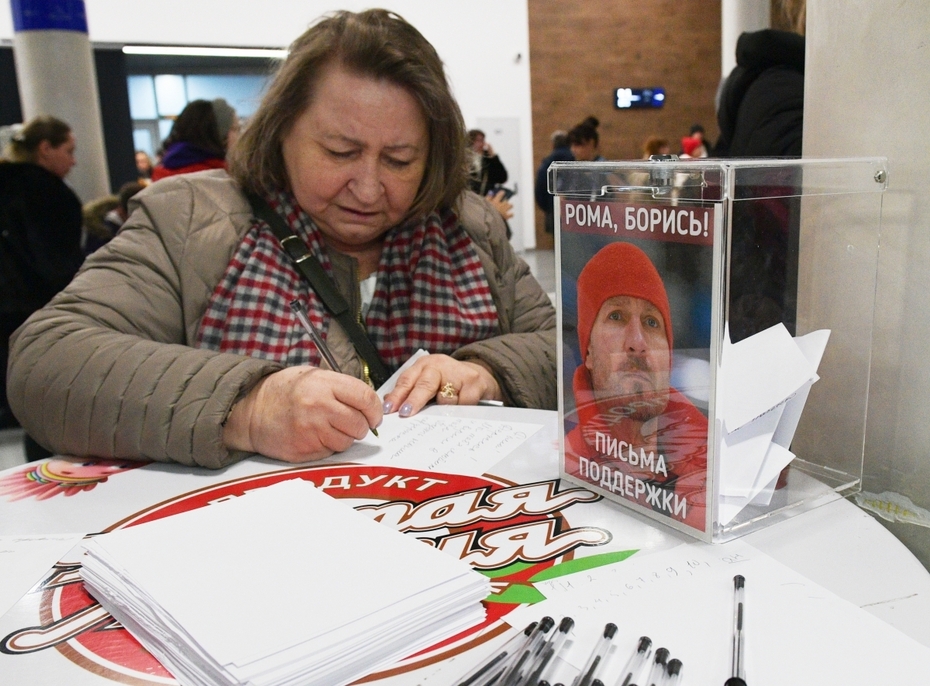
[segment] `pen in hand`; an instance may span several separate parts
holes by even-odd
[[[323,358],[332,371],[339,373],[343,373],[331,352],[317,329],[306,315],[303,304],[297,299],[290,301],[290,307],[317,348]],[[372,434],[377,437],[378,435],[376,428],[370,428]]]

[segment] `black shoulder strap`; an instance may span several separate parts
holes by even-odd
[[[293,233],[271,206],[261,198],[252,194],[246,194],[255,217],[267,223],[298,271],[310,285],[323,302],[325,307],[345,331],[350,338],[357,352],[368,365],[370,377],[375,387],[382,385],[390,375],[374,346],[350,309],[348,304],[315,256],[310,253],[303,240]]]

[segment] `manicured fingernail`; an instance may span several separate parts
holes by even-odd
[[[412,413],[413,409],[412,405],[410,403],[404,403],[401,407],[398,414],[402,417],[408,417]]]
[[[393,408],[393,403],[390,401],[385,400],[383,403],[382,407],[383,411],[384,414],[388,414],[392,412]]]

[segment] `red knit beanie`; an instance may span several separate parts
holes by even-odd
[[[640,248],[628,243],[617,242],[607,245],[592,257],[581,271],[577,281],[578,334],[581,358],[586,359],[590,335],[596,317],[602,305],[608,298],[616,296],[628,296],[643,299],[654,305],[661,313],[665,327],[669,350],[673,348],[673,336],[668,299],[661,277],[650,259]]]

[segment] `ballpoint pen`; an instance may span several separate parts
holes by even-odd
[[[564,617],[560,622],[556,630],[541,649],[535,662],[531,667],[527,676],[519,682],[521,686],[536,686],[547,675],[547,668],[550,668],[563,646],[574,624],[574,620],[570,617]]]
[[[303,304],[297,299],[290,301],[290,307],[328,365],[332,371],[339,373],[343,373],[340,367],[317,329],[306,315]],[[372,435],[378,436],[376,428],[371,428]]]
[[[746,686],[744,663],[743,665],[745,635],[744,626],[744,592],[745,580],[742,575],[736,575],[733,580],[734,584],[734,630],[732,642],[732,666],[731,670],[732,676],[725,682],[725,686]]]
[[[617,626],[612,623],[607,623],[598,641],[595,645],[587,661],[581,670],[578,678],[573,684],[573,686],[592,686],[598,671],[603,669],[603,665],[608,651],[617,632]]]
[[[642,671],[652,651],[652,642],[649,637],[643,636],[638,640],[636,648],[621,673],[621,677],[616,686],[630,686]]]
[[[665,648],[658,648],[655,652],[654,658],[650,672],[644,686],[664,686],[666,679],[666,665],[670,652]]]
[[[673,659],[668,661],[666,670],[668,675],[665,683],[669,686],[676,686],[681,683],[683,677],[682,676],[683,665],[681,661],[677,659]]]
[[[509,659],[524,645],[535,628],[538,622],[533,621],[526,628],[508,641],[497,651],[493,653],[484,661],[456,681],[456,686],[478,686],[482,684],[489,684],[505,670],[509,664]]]
[[[514,661],[500,679],[493,683],[497,686],[515,686],[519,681],[522,675],[526,673],[542,646],[549,632],[555,623],[551,617],[544,616],[529,637],[526,643],[515,657]]]

